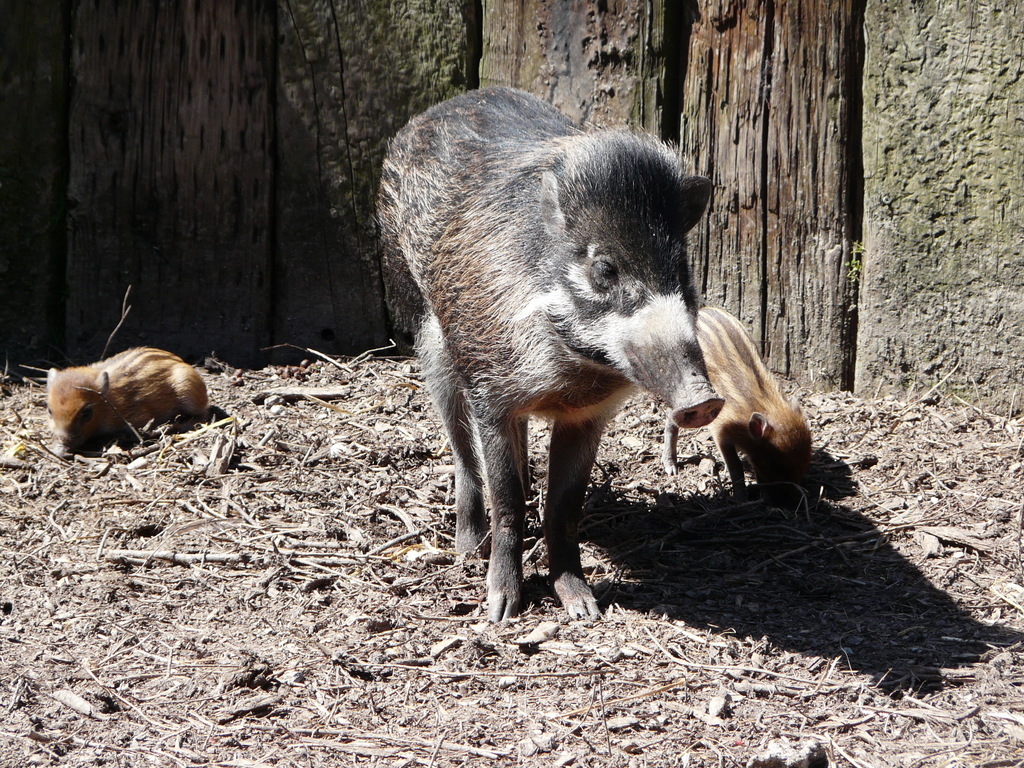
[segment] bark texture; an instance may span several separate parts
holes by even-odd
[[[987,2],[955,4],[927,0],[906,5],[870,1],[867,6],[864,117],[865,215],[860,324],[856,385],[859,392],[926,387],[945,380],[944,387],[969,399],[1020,408],[1024,377],[1024,4]]]
[[[46,0],[33,4],[0,0],[0,362],[25,359],[52,352],[62,334],[62,308],[60,303],[64,261],[64,184],[66,180],[65,132],[66,128],[65,50],[67,23],[65,2]]]
[[[270,299],[270,206],[272,185],[273,125],[270,98],[273,81],[274,7],[270,2],[119,3],[114,0],[98,0],[77,6],[71,54],[74,88],[70,111],[70,151],[67,327],[69,352],[78,362],[98,357],[119,320],[124,292],[132,285],[131,311],[110,352],[138,344],[162,347],[191,359],[214,350],[238,365],[258,364],[268,339]]]
[[[279,5],[280,40],[277,121],[279,138],[273,333],[276,343],[312,347],[324,352],[357,352],[387,343],[389,333],[375,227],[376,190],[387,141],[415,114],[475,84],[476,48],[474,5],[470,0],[437,3],[427,0],[348,3],[337,0],[289,0]],[[283,347],[274,357],[281,360],[296,354]]]
[[[677,96],[676,66],[668,58],[679,56],[678,4],[661,0],[642,4],[627,0],[582,0],[570,3],[553,0],[525,0],[521,2],[483,0],[483,45],[480,72],[480,85],[509,85],[537,94],[575,120],[600,127],[641,127],[660,135],[666,115],[675,115]]]
[[[1021,408],[1024,395],[1024,84],[1024,4],[797,0],[572,0],[384,0],[378,3],[319,0],[153,3],[0,0],[0,352],[16,359],[60,358],[61,346],[75,363],[97,358],[120,319],[122,299],[131,285],[131,311],[109,352],[137,344],[159,345],[193,360],[212,351],[241,366],[302,358],[306,347],[340,355],[383,345],[410,323],[387,304],[374,217],[379,168],[389,140],[413,114],[476,85],[510,85],[534,92],[579,122],[598,127],[630,126],[678,141],[687,163],[716,184],[711,209],[691,236],[691,260],[706,301],[731,309],[750,328],[770,367],[816,388],[855,387],[862,393],[941,386],[969,400]]]
[[[824,389],[844,384],[852,379],[852,349],[855,330],[854,289],[848,276],[859,198],[855,167],[858,145],[859,10],[856,2],[821,3],[816,0],[761,0],[722,2],[691,10],[690,44],[680,131],[682,152],[692,159],[695,171],[711,178],[716,186],[710,213],[691,237],[691,255],[697,264],[705,300],[733,311],[750,327],[771,368]]]

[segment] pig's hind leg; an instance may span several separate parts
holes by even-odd
[[[579,546],[578,531],[585,495],[600,439],[607,420],[600,418],[580,423],[557,422],[553,425],[550,447],[548,493],[544,519],[544,531],[548,552],[551,583],[560,601],[572,619],[595,619],[600,617],[600,611],[595,598],[583,575]]]
[[[430,317],[422,325],[417,346],[427,385],[432,400],[440,415],[450,442],[454,459],[455,479],[456,530],[455,547],[458,553],[467,554],[477,551],[485,539],[488,529],[483,497],[482,474],[477,438],[467,399],[446,349],[444,340],[436,318]]]

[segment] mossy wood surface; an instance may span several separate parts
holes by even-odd
[[[967,398],[1020,407],[1024,391],[1024,2],[949,4],[929,0],[910,4],[868,2],[864,91],[864,249],[856,389],[866,394],[893,389],[923,389],[945,380],[943,388]]]
[[[274,337],[278,342],[313,348],[327,353],[352,352],[385,345],[389,337],[375,226],[376,190],[387,142],[413,115],[470,87],[470,67],[474,68],[473,4],[468,0],[438,3],[428,0],[353,3],[319,0],[293,0],[279,5],[279,76],[277,98],[278,153],[277,234],[274,262]],[[296,354],[285,347],[274,355],[284,360]]]

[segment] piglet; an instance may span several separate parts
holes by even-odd
[[[125,434],[151,423],[157,424],[169,422],[179,416],[204,417],[209,409],[206,385],[193,367],[174,354],[160,349],[139,347],[131,349],[91,365],[59,370],[51,367],[47,379],[47,410],[54,439],[51,449],[61,457],[92,441]]]
[[[725,398],[725,405],[710,427],[730,475],[736,499],[744,502],[747,498],[744,469],[738,453],[744,454],[754,472],[759,488],[776,499],[781,499],[782,484],[796,485],[806,473],[811,459],[811,436],[807,422],[800,408],[784,396],[777,381],[762,362],[752,338],[740,322],[722,308],[704,307],[698,312],[697,333],[711,385]],[[663,464],[669,475],[676,475],[676,445],[678,426],[673,418],[668,418],[664,432]],[[763,487],[777,483],[774,489]]]

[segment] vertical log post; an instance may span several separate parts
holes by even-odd
[[[471,0],[437,3],[430,0],[391,0],[375,3],[346,3],[335,0],[285,0],[280,11],[281,43],[277,106],[279,172],[273,330],[275,341],[330,352],[354,352],[387,343],[388,329],[375,229],[376,190],[387,141],[415,114],[475,84],[476,21]],[[282,347],[278,360],[295,354]]]
[[[57,361],[53,348],[61,343],[63,332],[62,296],[64,265],[67,108],[66,104],[65,49],[68,32],[68,8],[62,0],[44,0],[34,3],[0,0],[0,245],[0,364],[44,356]]]
[[[647,4],[625,0],[566,2],[557,0],[483,0],[483,48],[480,69],[481,86],[506,85],[525,89],[548,101],[576,121],[602,127],[632,126],[662,135],[665,109],[674,116],[678,91],[667,62],[679,51],[674,3],[658,0]]]
[[[73,93],[70,111],[69,226],[67,324],[69,350],[79,363],[98,356],[119,319],[125,290],[132,285],[131,313],[111,348],[113,352],[138,343],[163,347],[191,358],[216,350],[236,365],[259,364],[269,335],[272,166],[273,128],[270,98],[273,80],[274,6],[267,0],[240,2],[125,3],[99,0],[78,4],[72,38]]]
[[[910,4],[868,2],[864,94],[865,231],[856,389],[863,394],[943,384],[944,391],[1020,412],[1024,398],[1024,19],[1021,3],[945,3],[927,0]]]
[[[826,389],[852,382],[852,357],[843,351],[852,349],[856,329],[854,285],[850,278],[851,253],[858,219],[859,49],[860,10],[854,0],[830,3],[813,0],[753,0],[741,3],[716,2],[702,9],[693,22],[680,132],[683,153],[695,159],[695,170],[712,178],[716,192],[709,217],[694,232],[692,251],[702,273],[702,287],[708,301],[733,310],[751,328],[772,368]]]

